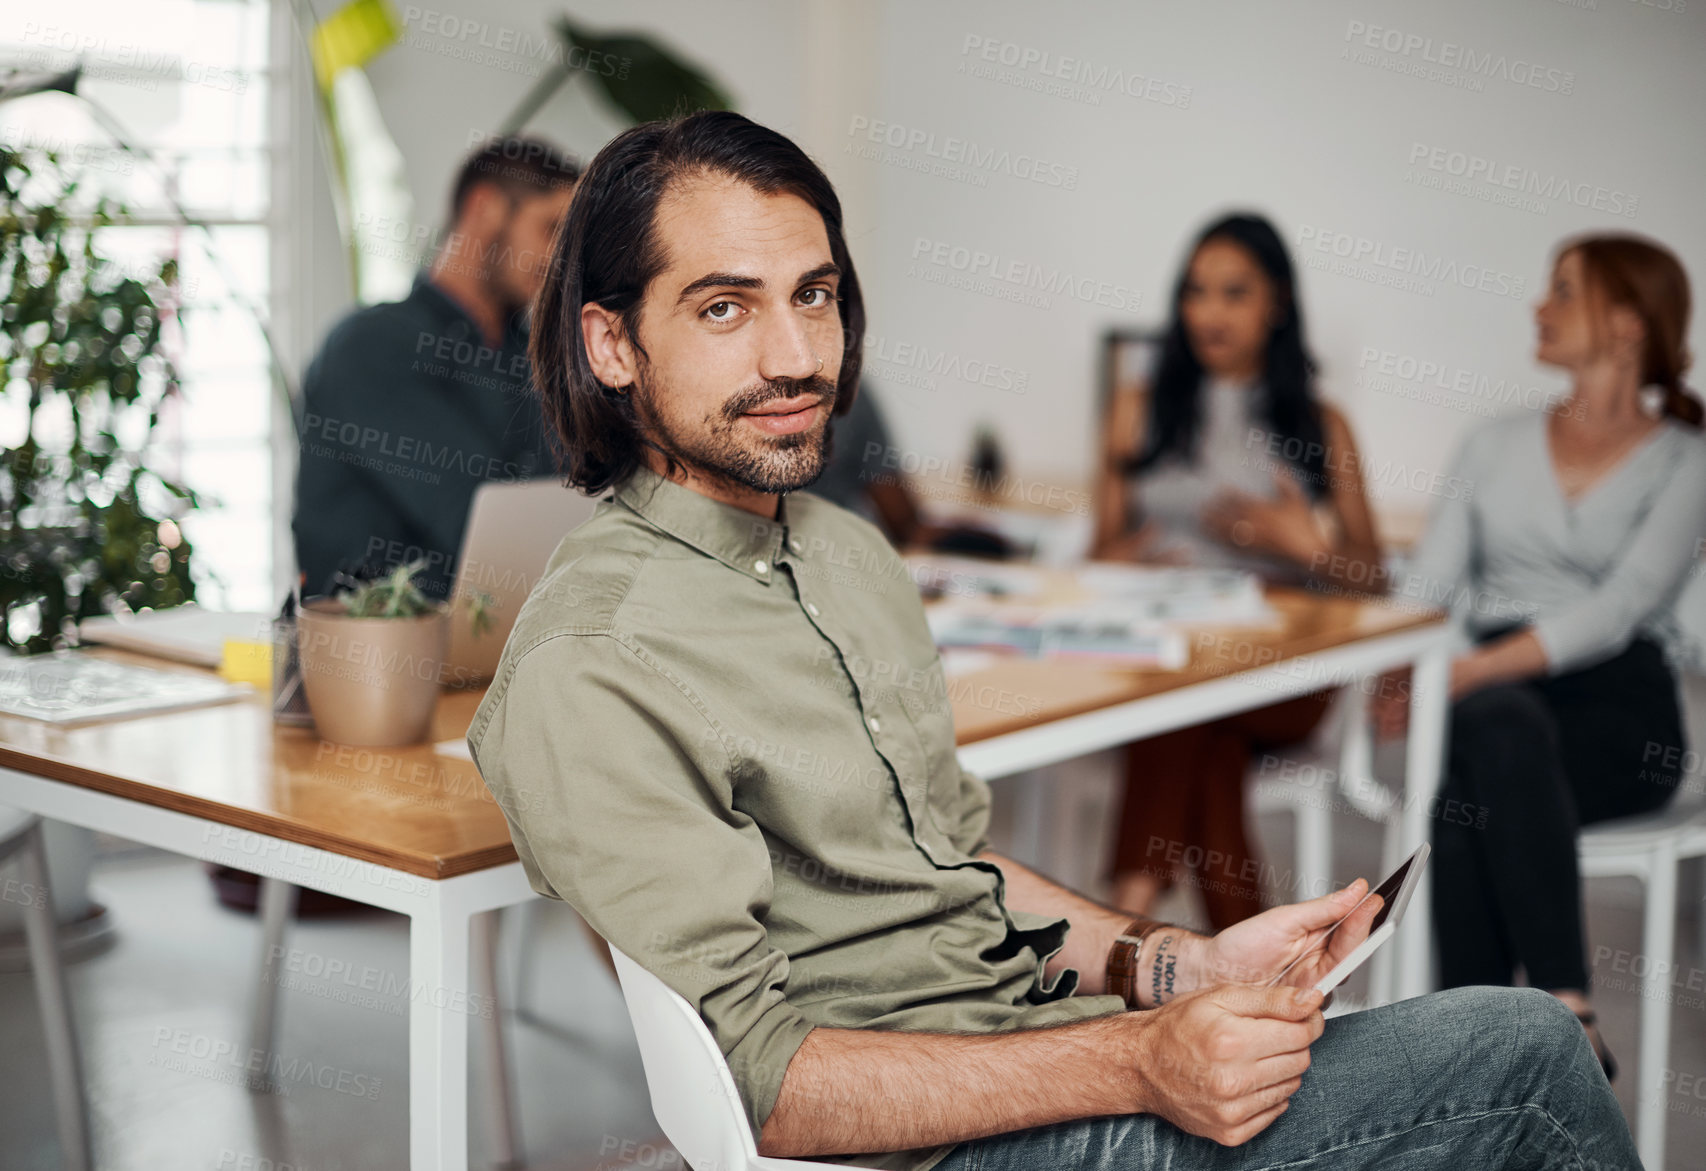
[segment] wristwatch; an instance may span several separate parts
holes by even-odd
[[[1122,996],[1129,1009],[1139,1009],[1137,963],[1143,940],[1150,934],[1171,924],[1145,917],[1140,917],[1133,920],[1123,933],[1117,936],[1109,952],[1106,973],[1108,993]]]

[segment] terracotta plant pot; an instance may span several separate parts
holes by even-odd
[[[350,618],[341,603],[327,597],[304,601],[298,615],[298,641],[304,689],[319,735],[325,740],[357,746],[380,747],[418,743],[429,737],[447,650],[450,614],[446,610],[410,618]]]

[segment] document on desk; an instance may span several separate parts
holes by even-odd
[[[1177,670],[1189,664],[1188,630],[1198,627],[1260,627],[1275,624],[1278,616],[1265,600],[1259,578],[1240,571],[1141,566],[1094,561],[1071,569],[1046,569],[932,555],[909,557],[909,570],[928,603],[927,618],[937,647],[943,650],[973,648],[1042,657],[1087,658],[1124,666]]]
[[[105,644],[144,654],[216,669],[220,666],[226,641],[271,642],[273,638],[271,616],[257,612],[224,612],[207,610],[191,602],[166,609],[121,617],[97,617],[85,619],[78,626],[80,641]]]
[[[968,605],[943,605],[927,613],[932,636],[939,649],[975,648],[1004,650],[1032,657],[1066,657],[1098,659],[1123,665],[1178,670],[1188,663],[1188,645],[1184,631],[1089,607],[1022,607],[1010,605],[981,609]]]
[[[199,672],[168,670],[117,663],[76,652],[30,655],[0,654],[0,713],[65,725],[184,709],[222,702],[251,695],[254,689]]]

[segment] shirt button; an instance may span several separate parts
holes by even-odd
[[[801,545],[797,538],[790,538],[789,545],[792,550],[796,554],[802,554],[803,550]]]
[[[806,605],[806,609],[809,615],[815,618],[819,615],[819,608],[813,603],[808,602]]]
[[[763,559],[754,560],[753,566],[754,570],[761,575],[768,572],[768,567],[767,562]]]
[[[877,717],[873,716],[868,719],[869,727],[874,734],[880,732],[880,723]]]

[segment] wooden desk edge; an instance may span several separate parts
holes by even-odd
[[[518,859],[511,842],[449,856],[419,855],[376,849],[373,844],[319,831],[288,819],[273,817],[134,780],[122,780],[54,757],[23,752],[0,744],[0,767],[176,812],[240,830],[246,830],[429,879],[440,880],[495,867]],[[149,791],[146,799],[138,795],[139,788]]]

